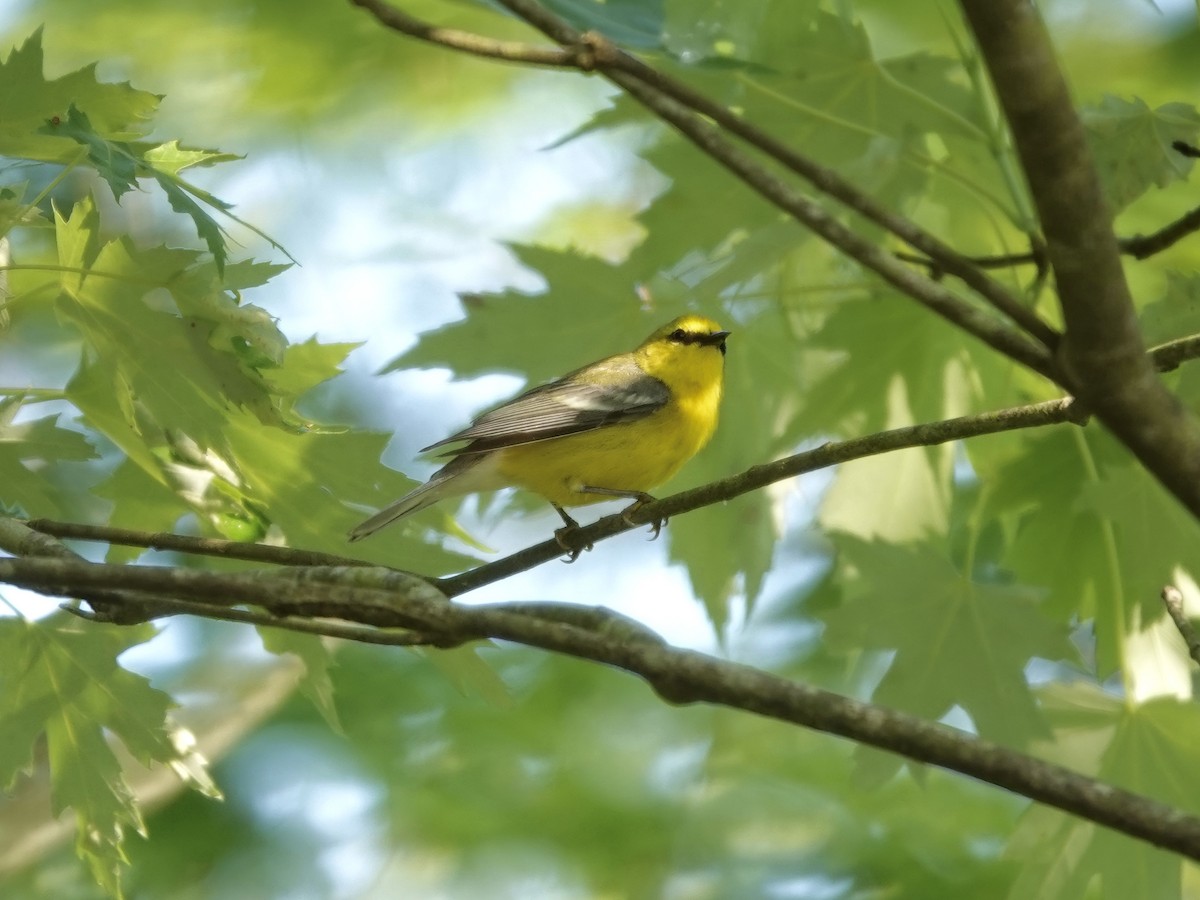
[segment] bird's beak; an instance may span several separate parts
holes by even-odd
[[[719,348],[723,354],[727,348],[725,344],[727,338],[731,333],[730,331],[719,331],[703,336],[699,342],[705,346],[715,346]]]

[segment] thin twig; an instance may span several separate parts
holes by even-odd
[[[1168,613],[1188,648],[1188,652],[1195,663],[1200,666],[1200,637],[1187,616],[1183,607],[1183,596],[1179,589],[1172,585],[1165,585],[1161,592],[1161,596]]]
[[[149,605],[150,614],[155,618],[173,615],[192,615],[210,619],[247,624],[371,644],[394,646],[447,646],[446,639],[425,633],[404,630],[396,631],[332,621],[292,617],[178,599],[158,599]],[[79,611],[68,608],[73,614]]]
[[[388,4],[374,0],[349,0],[354,5],[367,10],[387,27],[415,38],[476,56],[510,62],[543,66],[581,68],[579,54],[559,47],[538,46],[520,42],[493,40],[471,32],[435,26],[415,18]]]
[[[1184,238],[1200,230],[1200,207],[1197,207],[1152,234],[1145,236],[1138,235],[1120,240],[1119,245],[1122,252],[1141,260],[1145,259],[1168,248]]]
[[[353,558],[315,551],[261,544],[160,532],[152,533],[108,526],[99,526],[40,519],[35,519],[24,523],[32,530],[62,539],[73,539],[181,552],[191,554],[291,566],[367,566],[376,564]]]
[[[905,294],[1003,354],[1058,383],[1064,381],[1048,351],[1025,334],[1010,327],[1000,318],[967,302],[935,281],[910,269],[873,241],[865,238],[840,222],[814,200],[795,190],[722,137],[716,128],[675,101],[647,87],[640,79],[615,71],[609,77],[624,88],[628,94],[673,126],[713,159],[732,172],[759,194]]]
[[[1118,247],[1121,253],[1142,260],[1161,252],[1200,230],[1200,207],[1196,207],[1150,235],[1136,235],[1118,239]],[[1000,269],[1032,264],[1040,268],[1048,265],[1044,246],[1039,246],[1030,251],[1019,253],[965,257],[967,262],[982,269]],[[894,255],[902,261],[923,266],[933,272],[945,271],[942,260],[926,255],[899,252]]]

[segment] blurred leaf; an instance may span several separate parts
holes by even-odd
[[[149,686],[147,681],[120,668],[116,658],[121,652],[154,636],[149,625],[136,628],[89,626],[86,633],[5,617],[0,623],[0,719],[5,739],[0,742],[0,783],[10,787],[18,772],[29,768],[32,745],[44,735],[47,743],[54,813],[73,808],[77,822],[76,852],[87,861],[93,876],[109,894],[119,894],[125,828],[144,832],[141,814],[125,783],[106,734],[114,734],[142,764],[174,762],[179,758],[165,723],[170,698]]]
[[[257,629],[265,650],[276,654],[291,653],[303,662],[304,672],[299,681],[300,691],[311,701],[331,730],[340,735],[343,731],[338,716],[330,670],[334,663],[333,657],[323,638],[319,635],[300,633],[283,628],[274,628],[259,626]]]
[[[93,460],[97,455],[89,441],[80,433],[58,427],[58,415],[16,423],[14,419],[22,406],[22,396],[0,397],[0,506],[20,509],[31,515],[44,515],[61,507],[51,488],[44,467],[63,461]]]
[[[1200,333],[1200,274],[1169,271],[1165,273],[1166,285],[1162,296],[1145,305],[1139,317],[1146,343],[1152,345]]]
[[[546,6],[569,20],[582,30],[596,29],[617,43],[636,48],[648,49],[658,46],[663,25],[663,0],[548,0]]]
[[[1174,583],[1177,567],[1191,574],[1200,573],[1200,524],[1140,466],[1127,459],[1103,467],[1100,479],[1087,485],[1080,500],[1081,508],[1095,511],[1109,520],[1115,532],[1113,571],[1117,576],[1118,602],[1125,619],[1113,621],[1098,610],[1097,629],[1108,628],[1121,634],[1133,626],[1136,609],[1141,623],[1154,621],[1165,615],[1160,598],[1162,585]]]
[[[87,159],[108,185],[118,199],[126,192],[136,188],[139,176],[153,179],[163,191],[174,210],[191,218],[198,233],[212,255],[218,273],[222,272],[227,260],[225,239],[221,228],[206,210],[205,206],[217,210],[254,231],[278,249],[283,249],[261,232],[231,214],[231,205],[220,200],[210,193],[184,182],[178,174],[183,167],[203,161],[206,165],[236,157],[214,151],[192,151],[191,162],[182,162],[179,147],[171,147],[166,150],[146,144],[110,140],[95,130],[87,115],[72,104],[68,109],[65,121],[56,119],[42,128],[43,133],[71,138],[88,150]]]
[[[1048,720],[1055,729],[1055,742],[1043,748],[1054,758],[1068,754],[1071,765],[1106,781],[1195,813],[1200,810],[1200,793],[1187,773],[1200,735],[1200,716],[1194,703],[1164,697],[1139,706],[1104,693],[1091,684],[1048,685],[1039,690]],[[1029,808],[1010,840],[1006,854],[1023,864],[1010,892],[1010,899],[1091,897],[1110,898],[1180,896],[1181,863],[1177,855],[1051,809],[1035,805]]]
[[[95,134],[111,140],[126,141],[145,134],[161,98],[154,94],[133,89],[127,83],[103,84],[96,80],[94,63],[62,77],[48,81],[43,76],[42,30],[38,29],[0,65],[0,106],[5,112],[0,125],[0,155],[50,162],[66,163],[78,154],[70,141],[40,129],[53,119],[67,118],[69,109],[83,111],[95,127]]]
[[[1171,148],[1172,143],[1179,140],[1194,145],[1200,133],[1200,114],[1193,105],[1171,102],[1152,110],[1141,98],[1127,100],[1106,94],[1098,105],[1082,108],[1081,116],[1088,131],[1092,153],[1110,203],[1115,212],[1121,210],[1153,186],[1166,187],[1172,182],[1185,180],[1194,163]]]
[[[1108,556],[1104,521],[1084,500],[1090,481],[1089,471],[1095,464],[1093,453],[1104,453],[1104,445],[1090,439],[1092,434],[1073,425],[1063,425],[1038,433],[1020,435],[1020,452],[998,469],[980,464],[980,477],[986,487],[984,518],[1012,517],[1014,532],[1004,552],[1004,564],[1021,583],[1041,585],[1047,589],[1043,611],[1064,622],[1110,614],[1116,589],[1109,576],[1113,562]],[[1115,663],[1110,622],[1099,629],[1104,638],[1100,675],[1104,677]],[[1064,559],[1075,560],[1075,566],[1063,566]]]
[[[895,651],[895,655],[872,699],[879,704],[900,708],[934,720],[943,717],[957,704],[970,715],[981,735],[1019,747],[1047,731],[1023,672],[1031,657],[1060,661],[1075,657],[1065,626],[1052,623],[1040,610],[1036,591],[1012,585],[986,584],[970,580],[931,548],[896,546],[839,535],[835,538],[846,588],[844,605],[823,615],[828,643],[847,652],[860,647]]]

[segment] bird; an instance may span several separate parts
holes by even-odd
[[[648,491],[669,479],[710,440],[716,428],[722,392],[726,343],[729,333],[708,317],[689,313],[656,329],[634,350],[601,359],[526,392],[476,418],[468,427],[422,449],[421,453],[454,444],[461,445],[445,453],[451,460],[421,485],[350,530],[348,541],[360,541],[399,519],[448,498],[514,486],[540,495],[554,507],[565,524],[554,537],[573,559],[580,553],[565,540],[579,524],[564,509],[624,497],[635,501],[622,512],[627,522],[634,510],[655,499]],[[652,525],[656,537],[662,525],[661,520]]]

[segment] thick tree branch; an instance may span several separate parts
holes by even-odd
[[[1043,23],[1030,0],[959,0],[983,56],[1008,123],[1039,214],[1067,328],[1058,356],[1078,395],[1159,480],[1194,515],[1200,518],[1200,426],[1160,381],[1145,352],[1107,207],[1081,124]]]
[[[832,734],[965,774],[1200,861],[1200,817],[944,726],[702,654],[506,610],[502,605],[471,607],[452,603],[428,585],[386,570],[347,567],[294,572],[219,574],[189,570],[101,565],[66,559],[0,559],[0,581],[65,596],[96,590],[143,592],[224,607],[246,601],[279,611],[326,615],[381,628],[421,628],[456,641],[466,636],[502,639],[613,666],[643,678],[664,699],[672,703],[704,702],[749,712]]]

